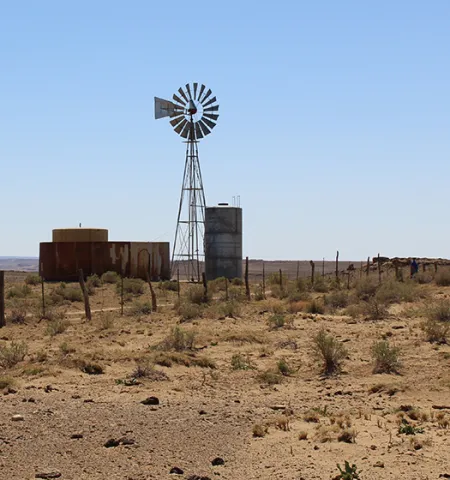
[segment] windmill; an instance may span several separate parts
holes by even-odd
[[[205,86],[194,82],[178,89],[178,92],[174,94],[171,101],[155,97],[155,119],[170,117],[170,122],[175,132],[185,139],[186,147],[186,155],[175,237],[172,254],[171,270],[172,274],[179,268],[183,270],[187,279],[191,281],[200,281],[201,275],[200,263],[204,258],[204,228],[206,203],[198,154],[198,142],[212,131],[216,125],[219,107],[216,97],[212,95],[212,91]]]

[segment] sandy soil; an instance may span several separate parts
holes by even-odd
[[[450,346],[426,343],[420,325],[423,319],[413,311],[423,303],[391,305],[389,317],[381,320],[352,319],[341,311],[323,314],[289,313],[289,302],[276,300],[244,302],[235,318],[223,317],[217,310],[217,301],[203,312],[203,317],[182,323],[181,328],[196,333],[195,351],[183,355],[213,361],[216,369],[190,365],[155,366],[167,379],[136,378],[137,384],[125,385],[133,376],[137,362],[155,358],[155,349],[181,320],[173,309],[177,294],[156,289],[161,311],[144,316],[100,311],[118,307],[118,298],[112,285],[98,288],[92,298],[93,322],[85,321],[81,302],[62,306],[70,325],[63,333],[52,336],[47,331],[49,322],[30,315],[24,325],[9,324],[0,331],[0,347],[9,346],[12,341],[25,341],[29,350],[24,360],[12,367],[0,369],[0,379],[11,381],[1,396],[0,421],[0,470],[4,479],[30,479],[53,472],[63,479],[118,479],[125,480],[189,478],[256,479],[332,479],[346,460],[357,465],[361,479],[437,479],[450,474],[450,432],[444,420],[450,418]],[[312,337],[323,327],[346,345],[348,353],[340,376],[321,377],[320,365],[311,353]],[[401,349],[401,374],[372,374],[371,344],[384,337]],[[257,375],[275,368],[279,359],[285,359],[293,371],[278,384],[269,385]],[[412,411],[414,419],[403,413],[408,422],[424,431],[410,436],[398,433],[401,409]],[[278,309],[285,309],[289,327],[270,329],[268,320]],[[232,370],[231,359],[237,352],[250,361],[254,369]],[[417,287],[428,291],[427,301],[450,295],[450,288]],[[80,370],[81,361],[101,365],[105,373],[92,376]],[[39,303],[39,287],[35,287],[27,300],[29,313],[35,312]],[[268,428],[264,437],[256,438],[252,434],[255,423]],[[347,443],[336,439],[345,430],[351,431],[355,442]],[[159,399],[159,405],[145,405],[140,402],[153,395]],[[109,439],[121,440],[116,447],[104,447]],[[10,284],[24,280],[17,275],[8,277]],[[224,459],[224,465],[211,465],[216,456]],[[316,422],[304,420],[313,408]],[[181,468],[183,475],[169,474],[173,467]],[[13,421],[13,415],[21,415],[23,420]],[[147,291],[139,301],[150,299]],[[8,314],[14,305],[8,299]],[[307,439],[298,439],[306,431]]]

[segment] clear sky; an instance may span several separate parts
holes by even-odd
[[[342,259],[360,260],[377,254],[450,257],[450,0],[310,1],[187,1],[49,0],[0,1],[0,255],[38,255],[39,241],[51,241],[51,229],[82,225],[109,228],[111,240],[173,241],[184,161],[184,145],[165,119],[153,120],[153,96],[168,98],[182,85],[196,80],[209,86],[220,101],[220,117],[216,129],[199,146],[207,203],[211,205],[240,196],[244,214],[244,255],[253,258],[280,259],[332,259],[339,248]]]

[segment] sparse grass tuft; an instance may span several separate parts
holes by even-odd
[[[101,280],[103,283],[114,284],[118,282],[120,278],[117,272],[111,271],[110,271],[103,273],[103,275],[101,276]]]
[[[375,297],[378,302],[382,304],[388,304],[404,302],[413,302],[418,296],[417,285],[413,282],[400,282],[393,280],[388,280],[381,284],[377,290]]]
[[[25,308],[26,307],[19,307],[13,309],[10,314],[7,318],[7,321],[14,324],[24,324],[26,320],[27,312]]]
[[[195,338],[196,334],[192,331],[186,331],[179,327],[180,326],[175,326],[171,331],[169,335],[164,339],[160,345],[160,349],[167,350],[173,350],[181,352],[187,350],[192,350],[194,346]]]
[[[318,413],[315,411],[313,410],[309,410],[304,414],[303,419],[304,421],[310,423],[318,423],[320,422],[320,418]]]
[[[20,286],[14,286],[9,289],[6,293],[6,298],[10,299],[13,298],[24,298],[30,295],[31,293],[31,289],[29,285],[26,284],[19,287]]]
[[[369,278],[359,280],[356,284],[356,294],[358,299],[366,301],[375,296],[378,287],[374,280]]]
[[[65,332],[70,325],[69,321],[63,318],[56,318],[50,321],[49,321],[47,326],[46,333],[52,337]]]
[[[30,274],[26,276],[25,280],[24,280],[26,285],[35,286],[39,285],[41,282],[41,277],[37,274]]]
[[[378,342],[374,343],[371,349],[373,359],[375,363],[373,371],[375,373],[398,373],[401,364],[398,358],[400,351],[399,347],[391,347],[388,342],[383,340]]]
[[[323,328],[313,339],[313,353],[316,358],[322,362],[323,366],[323,373],[326,375],[331,375],[340,371],[342,362],[348,354],[343,344],[330,334],[329,336]]]
[[[235,354],[234,353],[231,359],[231,366],[233,370],[247,370],[254,369],[255,367],[252,362],[248,355],[246,356],[243,355],[239,353]]]
[[[357,434],[355,430],[353,429],[344,429],[344,430],[340,432],[337,438],[339,442],[351,443],[355,443],[355,441]]]
[[[261,383],[269,385],[274,385],[279,384],[282,382],[283,376],[280,374],[271,370],[265,370],[267,371],[260,372],[257,376],[257,380]]]
[[[64,342],[60,344],[59,349],[62,355],[65,356],[75,352],[76,350],[75,348],[66,342]]]
[[[178,292],[178,285],[177,281],[160,281],[159,284],[159,288],[164,291],[169,291]]]
[[[442,299],[437,301],[430,304],[426,309],[425,314],[426,318],[433,321],[446,322],[450,322],[450,299]]]
[[[450,286],[450,270],[448,269],[444,269],[439,271],[438,271],[435,276],[435,281],[436,285],[441,286]]]
[[[8,376],[0,376],[0,390],[13,387],[15,384],[15,382],[13,378]]]
[[[308,433],[305,431],[301,431],[300,433],[299,431],[298,439],[304,441],[302,440],[307,440],[308,436]]]
[[[279,329],[285,327],[292,328],[293,323],[293,319],[290,319],[287,321],[285,316],[280,314],[276,314],[271,316],[268,320],[269,326],[271,330]]]
[[[0,365],[4,368],[11,368],[24,359],[28,351],[27,345],[24,341],[18,342],[13,341],[8,345],[0,345]]]
[[[431,343],[443,344],[447,344],[447,338],[450,332],[450,322],[442,322],[431,319],[428,319],[421,324],[421,327],[424,332],[426,336],[427,341]]]
[[[277,365],[277,370],[281,375],[286,376],[290,376],[294,371],[289,365],[285,358],[281,358],[283,359],[278,360]]]
[[[149,302],[137,302],[132,305],[130,313],[133,315],[137,316],[146,315],[150,315],[152,312],[152,304]]]
[[[124,294],[127,294],[137,296],[144,294],[144,286],[145,284],[143,280],[138,278],[123,278],[123,288]],[[121,293],[121,282],[116,283],[116,291],[119,296]]]
[[[192,285],[190,286],[189,286],[185,294],[185,299],[187,303],[198,305],[201,305],[208,302],[210,298],[205,298],[204,291],[204,289],[202,285]]]
[[[347,292],[343,290],[337,290],[324,297],[326,298],[325,299],[325,305],[330,307],[334,309],[341,308],[343,308],[347,306],[349,302],[349,296]]]
[[[99,325],[99,329],[102,330],[107,330],[111,329],[114,325],[115,317],[114,319],[114,314],[111,312],[103,312],[100,317]]]
[[[320,302],[316,300],[312,300],[312,301],[307,303],[305,307],[305,311],[308,313],[313,314],[323,314],[325,311],[324,305]]]
[[[226,317],[230,318],[234,318],[240,315],[241,309],[239,303],[235,300],[228,300],[230,301],[221,302],[217,307],[220,314]]]
[[[252,429],[252,431],[253,437],[260,438],[264,437],[267,433],[268,431],[268,427],[264,425],[260,424],[255,424]]]
[[[152,381],[158,381],[167,380],[168,376],[162,371],[155,369],[154,363],[148,358],[147,357],[140,359],[137,362],[136,366],[131,375],[131,377],[135,379],[138,378],[145,378]]]
[[[186,302],[180,302],[176,308],[177,312],[180,316],[182,321],[187,321],[198,318],[202,317],[202,309],[200,305]]]

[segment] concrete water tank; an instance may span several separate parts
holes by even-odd
[[[212,280],[219,277],[225,277],[230,279],[237,278],[242,278],[242,208],[230,206],[227,204],[219,204],[218,206],[212,207],[206,207],[205,214],[205,271],[207,280]]]
[[[90,228],[67,228],[65,229],[54,229],[52,232],[52,241],[55,242],[108,242],[108,229]]]

